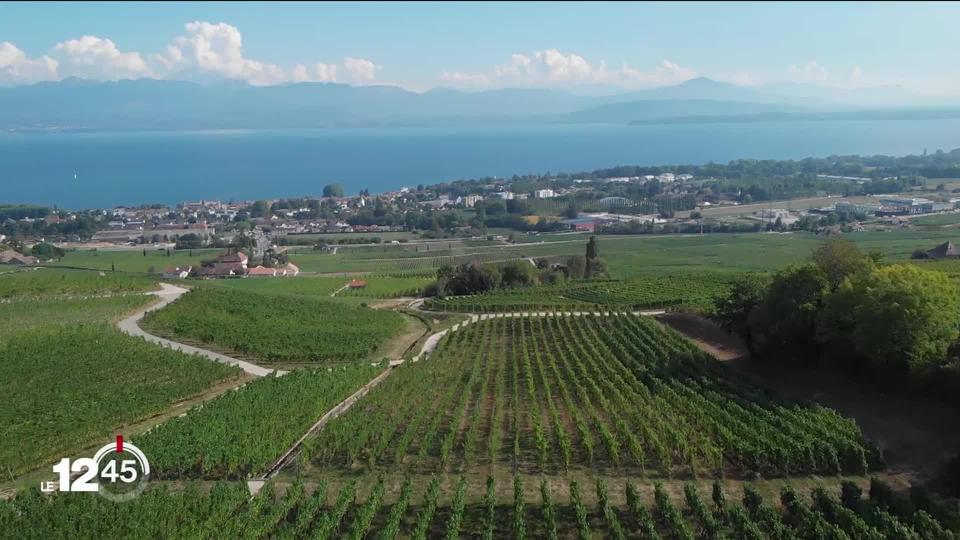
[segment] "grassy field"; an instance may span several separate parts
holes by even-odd
[[[212,280],[203,284],[213,287],[220,287],[232,290],[278,295],[303,296],[328,296],[348,282],[350,278],[338,277],[300,277],[273,278],[263,277],[240,279]]]
[[[148,313],[141,325],[151,332],[181,340],[185,339],[227,350],[265,362],[340,362],[367,359],[403,327],[404,321],[398,313],[353,306],[329,299],[265,294],[211,287],[204,287],[192,291],[164,309]]]
[[[49,297],[79,296],[96,296],[142,292],[157,289],[156,280],[143,276],[134,276],[117,273],[47,268],[33,268],[20,271],[0,274],[0,299],[15,299]]]
[[[147,248],[145,256],[143,250],[80,250],[68,251],[63,258],[51,265],[102,270],[109,270],[113,269],[119,272],[146,273],[161,273],[165,268],[189,265],[198,266],[203,260],[212,259],[225,250],[220,249],[171,250],[169,257],[166,250],[158,250]]]
[[[338,297],[346,297],[382,299],[395,298],[405,296],[416,296],[421,289],[433,281],[433,277],[400,277],[378,276],[365,276],[358,278],[367,283],[363,288],[347,288],[337,294]]]
[[[716,272],[771,271],[805,260],[822,238],[810,233],[761,234],[744,234],[599,236],[601,256],[607,260],[612,278],[623,278],[668,272]],[[381,274],[398,273],[432,273],[443,264],[458,264],[469,261],[487,261],[545,257],[558,259],[584,253],[587,235],[556,235],[548,242],[533,242],[501,247],[481,247],[458,250],[456,255],[441,253],[399,257],[356,257],[348,253],[328,254],[317,252],[298,252],[291,257],[303,270],[311,272],[368,272]],[[898,230],[894,231],[852,233],[845,235],[867,251],[878,251],[889,261],[909,260],[911,253],[918,248],[929,249],[946,240],[960,240],[960,235],[949,231],[925,230]]]
[[[917,217],[910,220],[913,225],[931,227],[942,227],[960,224],[960,213],[954,212],[946,213]]]
[[[418,234],[403,231],[399,232],[365,232],[343,233],[327,233],[305,234],[287,235],[290,240],[306,240],[310,241],[329,240],[345,240],[381,238],[385,243],[394,240],[412,240],[420,238]]]
[[[19,333],[0,343],[0,440],[0,474],[7,478],[30,469],[105,436],[124,423],[132,422],[168,407],[178,400],[198,393],[220,380],[241,376],[239,369],[156,346],[125,335],[107,325],[83,325],[70,327],[50,327]]]
[[[30,299],[13,302],[0,303],[0,343],[20,332],[44,326],[65,326],[95,322],[113,322],[153,301],[154,297],[146,295],[131,294],[116,297],[77,299],[52,299],[48,298]]]

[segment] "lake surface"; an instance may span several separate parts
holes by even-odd
[[[101,207],[207,199],[238,200],[319,195],[326,183],[340,182],[351,195],[363,189],[377,192],[458,179],[556,171],[581,171],[617,165],[661,165],[723,162],[743,158],[795,159],[836,154],[876,154],[903,155],[960,147],[960,120],[751,123],[623,126],[619,125],[566,125],[490,128],[395,128],[200,132],[5,133],[0,134],[0,203],[31,203],[73,208]]]

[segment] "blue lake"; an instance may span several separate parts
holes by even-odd
[[[194,132],[0,133],[0,203],[31,203],[76,208],[207,199],[238,200],[317,195],[327,183],[340,182],[351,195],[364,188],[376,192],[458,179],[552,171],[580,171],[623,164],[658,165],[722,162],[743,158],[795,159],[836,154],[877,154],[904,155],[960,147],[960,119],[907,121],[748,123],[681,125],[572,125],[448,128],[402,128]]]

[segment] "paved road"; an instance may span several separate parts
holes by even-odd
[[[259,377],[271,374],[275,371],[255,364],[218,353],[165,339],[148,333],[139,327],[139,322],[147,312],[163,308],[177,299],[189,290],[165,283],[161,283],[161,290],[152,293],[160,299],[158,303],[137,312],[117,324],[120,330],[132,336],[142,337],[148,341],[183,352],[190,354],[197,354],[215,361],[239,367],[248,373]],[[277,373],[281,375],[285,373],[281,371]]]

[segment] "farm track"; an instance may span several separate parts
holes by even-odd
[[[137,337],[141,337],[150,342],[189,354],[196,354],[217,362],[237,366],[247,373],[259,377],[265,376],[275,372],[275,370],[262,367],[252,363],[208,350],[159,337],[144,331],[138,324],[143,318],[147,312],[163,308],[176,300],[189,290],[165,283],[161,283],[161,290],[150,293],[158,297],[160,301],[139,311],[117,323],[118,328],[126,334]],[[286,372],[276,371],[279,376]]]

